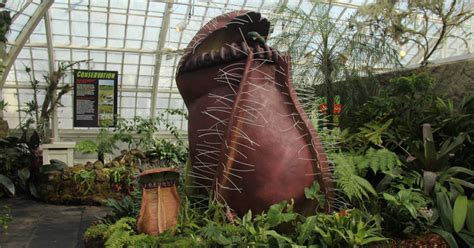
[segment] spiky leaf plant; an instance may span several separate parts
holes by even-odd
[[[398,66],[398,54],[390,44],[370,35],[365,29],[357,29],[353,22],[357,21],[355,15],[348,20],[336,20],[333,16],[331,3],[312,2],[314,8],[309,12],[287,8],[282,8],[275,23],[277,27],[281,26],[282,30],[274,33],[270,43],[274,44],[280,51],[286,51],[291,54],[292,58],[294,81],[303,103],[306,103],[307,111],[314,109],[315,97],[327,96],[327,103],[328,123],[333,123],[333,107],[336,90],[335,85],[338,81],[344,90],[338,93],[344,93],[343,100],[348,108],[351,104],[350,96],[359,95],[353,93],[359,89],[343,82],[350,78],[369,75],[380,68]],[[319,92],[319,86],[323,86],[323,90]]]

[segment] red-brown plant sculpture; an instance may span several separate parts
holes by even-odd
[[[179,90],[189,111],[188,131],[192,168],[188,176],[194,179],[191,187],[204,189],[213,193],[217,200],[226,204],[239,215],[243,215],[249,210],[258,213],[283,200],[293,199],[295,203],[295,210],[301,213],[312,213],[315,209],[331,211],[334,200],[334,189],[327,158],[317,134],[297,99],[291,80],[290,57],[282,55],[264,43],[268,34],[270,23],[258,13],[247,11],[235,11],[214,18],[199,31],[189,44],[180,62],[176,78]],[[304,187],[310,187],[315,179],[319,184],[326,198],[324,206],[318,206],[318,202],[307,200],[304,195]]]

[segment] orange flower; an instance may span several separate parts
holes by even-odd
[[[348,216],[349,215],[349,211],[347,210],[341,210],[339,213],[340,216]]]

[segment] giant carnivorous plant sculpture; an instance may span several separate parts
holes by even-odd
[[[201,192],[212,192],[215,198],[228,206],[239,215],[243,215],[249,210],[258,213],[283,200],[293,199],[295,210],[301,213],[312,213],[315,209],[331,211],[334,200],[334,188],[326,155],[320,140],[297,99],[291,80],[290,58],[265,44],[265,40],[268,35],[270,23],[258,13],[247,11],[235,11],[214,18],[201,29],[188,45],[178,67],[176,79],[179,90],[189,111],[188,133],[192,168],[187,177],[194,179],[190,186]],[[312,185],[315,180],[319,183],[322,193],[326,198],[324,205],[304,198],[304,188]]]

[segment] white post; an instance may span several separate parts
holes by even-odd
[[[55,71],[55,60],[52,36],[51,19],[49,13],[49,9],[45,14],[44,18],[47,44],[48,52],[49,72],[51,76]],[[58,125],[59,125],[57,110],[55,103],[57,100],[57,91],[52,92],[51,101],[54,105],[52,106],[53,110],[51,121],[52,136],[51,137],[51,143],[59,142],[60,141]]]
[[[150,118],[154,118],[156,114],[157,97],[158,91],[158,87],[161,65],[162,51],[164,47],[166,42],[166,38],[170,23],[170,19],[173,3],[167,3],[163,19],[163,22],[159,36],[155,60],[154,75],[152,89],[151,103],[150,110]]]

